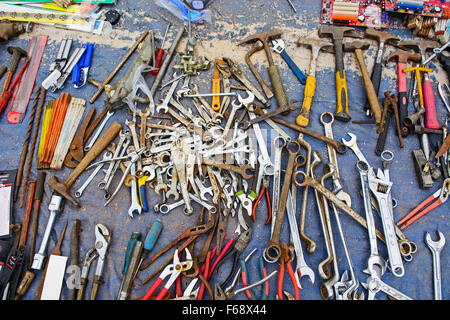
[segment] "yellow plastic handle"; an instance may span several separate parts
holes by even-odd
[[[339,120],[345,121],[349,121],[351,118],[349,114],[348,107],[348,99],[347,86],[345,74],[345,70],[342,70],[342,78],[339,71],[336,72],[336,85],[337,101],[337,105],[335,117]]]
[[[212,102],[211,107],[214,111],[219,111],[220,107],[220,96],[213,96],[212,98]],[[220,79],[212,79],[212,93],[220,93]]]
[[[312,101],[315,93],[316,83],[316,78],[313,76],[308,76],[306,80],[303,103],[302,102],[302,107],[299,114],[296,119],[296,123],[300,126],[305,127],[308,125],[310,117],[310,113],[312,105]]]

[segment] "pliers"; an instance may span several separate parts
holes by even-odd
[[[443,186],[426,199],[407,215],[398,222],[397,221],[397,226],[403,225],[400,227],[401,231],[423,216],[427,213],[431,211],[447,201],[450,194],[450,178],[446,178],[443,183]],[[421,211],[420,210],[424,208],[427,204],[431,204],[428,207]]]
[[[249,284],[248,281],[248,276],[249,274],[246,267],[246,263],[250,257],[251,254],[257,250],[258,249],[254,249],[245,259],[240,259],[242,285],[245,287]],[[250,289],[246,290],[245,289],[245,293],[249,299],[254,300],[267,300],[269,293],[269,284],[267,281],[264,288],[262,288],[261,296],[257,299]],[[262,255],[261,255],[258,260],[260,276],[263,278],[267,277],[267,272]],[[228,292],[231,289],[227,288]]]
[[[89,69],[91,67],[93,52],[94,45],[92,43],[88,43],[83,45],[82,47],[87,48],[78,62],[74,67],[72,73],[72,81],[75,88],[79,88],[85,85],[87,80]]]
[[[221,285],[221,288],[224,288],[232,279],[239,266],[240,256],[247,246],[251,239],[252,231],[251,227],[245,231],[241,233],[236,241],[236,243],[232,249],[226,253],[222,260],[218,263],[220,265],[225,261],[228,256],[233,256],[233,263],[232,268],[228,276],[225,280]]]
[[[263,196],[265,194],[268,211],[268,215],[265,224],[266,225],[270,224],[272,211],[269,189],[269,178],[268,176],[264,176],[262,182],[261,188],[260,189],[259,194],[253,205],[252,212],[252,220],[255,221],[256,219],[256,214],[255,216],[257,206]]]
[[[82,300],[84,295],[85,290],[90,266],[93,261],[98,258],[92,289],[91,288],[90,300],[94,300],[96,299],[99,287],[102,282],[102,274],[107,250],[111,239],[111,235],[108,229],[102,224],[97,224],[95,227],[95,233],[96,239],[95,244],[86,254],[81,274],[80,283],[80,287],[78,293],[77,300]]]
[[[178,253],[178,249],[175,250],[173,258],[173,264],[169,264],[162,272],[158,278],[155,282],[149,289],[142,299],[143,300],[149,300],[152,295],[163,281],[166,277],[170,275],[169,279],[155,299],[156,300],[162,300],[166,294],[169,289],[182,272],[189,270],[192,266],[193,262],[192,257],[188,249],[185,248],[186,257],[186,261],[180,262]]]
[[[292,283],[293,283],[295,294],[295,300],[299,300],[299,289],[296,280],[295,274],[291,265],[292,259],[289,255],[289,249],[286,243],[284,241],[281,245],[281,255],[280,259],[281,263],[280,268],[278,279],[278,298],[279,300],[283,300],[283,283],[284,277],[285,267],[287,267],[289,275],[290,275]]]

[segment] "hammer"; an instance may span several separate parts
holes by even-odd
[[[325,47],[332,46],[332,43],[326,40],[307,38],[299,38],[297,41],[297,46],[303,45],[311,47],[311,51],[310,64],[304,92],[304,96],[301,109],[299,114],[296,119],[296,123],[300,126],[306,127],[309,122],[312,103],[313,98],[315,93],[316,83],[316,63],[318,55],[321,49]]]
[[[370,44],[367,42],[357,40],[350,42],[344,43],[344,51],[354,51],[356,56],[357,61],[362,75],[365,88],[370,107],[375,121],[375,124],[379,125],[381,121],[381,108],[379,104],[377,93],[371,80],[369,76],[363,55],[361,50],[365,50],[369,48]]]
[[[69,200],[73,204],[78,207],[81,207],[79,203],[70,195],[69,190],[72,185],[81,174],[89,165],[92,161],[96,159],[100,154],[115,138],[119,132],[123,128],[118,122],[114,122],[104,133],[96,142],[86,155],[65,180],[63,183],[59,182],[56,176],[51,177],[47,182],[48,185],[61,196]]]
[[[343,37],[346,35],[353,35],[357,34],[354,28],[348,27],[344,27],[326,26],[322,25],[319,29],[319,37],[324,37],[331,36],[333,40],[335,52],[336,74],[336,85],[337,103],[337,107],[335,113],[335,118],[338,120],[347,122],[351,120],[348,109],[348,100],[347,85],[345,75],[345,71],[343,57]]]
[[[0,96],[2,96],[6,91],[9,87],[10,83],[15,72],[16,71],[21,58],[27,56],[27,52],[21,48],[20,47],[8,46],[7,50],[12,56],[8,67],[6,76]]]
[[[398,49],[389,56],[385,61],[385,65],[393,59],[397,59],[398,86],[398,95],[397,93],[398,101],[398,106],[400,121],[402,128],[402,135],[405,136],[408,134],[408,127],[404,123],[405,118],[408,116],[407,106],[408,104],[407,96],[406,79],[406,74],[402,71],[405,69],[407,61],[410,60],[417,62],[420,62],[421,58],[419,54],[412,53],[399,49]]]
[[[281,78],[278,67],[274,64],[272,55],[272,51],[269,42],[273,39],[281,37],[283,31],[276,29],[255,34],[246,38],[237,44],[239,45],[253,43],[259,40],[263,45],[269,65],[268,67],[268,71],[270,79],[274,92],[278,107],[282,108],[287,106],[288,102],[285,90],[283,86]]]
[[[393,40],[399,41],[400,39],[396,36],[392,34],[387,32],[369,28],[365,30],[364,36],[368,38],[374,38],[378,43],[378,50],[376,58],[375,63],[372,70],[371,79],[375,90],[378,96],[381,81],[382,71],[382,63],[384,52],[385,44]],[[369,108],[369,101],[367,101],[365,105],[366,112]]]

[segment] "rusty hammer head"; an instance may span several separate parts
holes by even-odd
[[[396,41],[400,40],[399,37],[387,32],[374,29],[367,28],[365,31],[364,36],[368,38],[376,39],[377,40],[379,44],[383,44],[389,41],[390,40],[396,40]]]
[[[12,56],[7,70],[13,73],[16,71],[18,65],[21,58],[27,56],[27,52],[21,48],[19,47],[9,46],[7,49],[7,50]]]
[[[360,37],[356,32],[354,28],[350,27],[339,27],[333,26],[323,25],[319,27],[319,37],[323,38],[324,37],[332,37],[334,41],[338,40],[342,40],[345,36],[349,36]]]
[[[238,45],[253,43],[257,41],[259,41],[263,44],[264,48],[269,63],[269,67],[273,65],[273,60],[269,42],[273,39],[275,39],[281,37],[282,33],[282,31],[278,29],[274,29],[259,33],[255,34],[246,38],[238,43]]]
[[[391,55],[387,57],[385,61],[385,66],[391,59],[396,59],[398,63],[407,63],[408,59],[416,62],[420,62],[421,58],[420,54],[415,53],[411,53],[407,51],[399,49],[395,51],[391,54]]]
[[[440,46],[439,42],[430,40],[406,40],[398,43],[397,42],[398,46],[408,48],[412,48],[412,49],[420,54],[422,61],[421,59],[422,63],[426,58],[425,55],[427,50],[437,48],[441,47]]]
[[[350,42],[345,42],[344,45],[344,51],[354,51],[359,49],[360,50],[365,50],[369,48],[370,46],[370,44],[368,42],[357,40]]]
[[[297,41],[297,47],[303,45],[311,47],[311,50],[316,57],[317,55],[316,53],[320,51],[323,47],[328,47],[333,46],[333,44],[327,40],[308,38],[299,38]]]
[[[71,202],[77,207],[81,207],[81,205],[71,196],[67,187],[64,183],[59,182],[56,176],[54,176],[49,179],[48,178],[47,184],[56,192],[61,196],[65,198]]]

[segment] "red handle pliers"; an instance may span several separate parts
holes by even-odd
[[[263,182],[260,189],[259,194],[255,201],[253,205],[252,212],[252,220],[255,221],[256,219],[256,214],[255,216],[257,206],[264,194],[266,196],[266,200],[268,211],[268,216],[265,225],[269,224],[271,220],[272,211],[271,202],[269,191],[269,177],[265,176],[263,178]]]
[[[162,300],[166,294],[169,289],[182,272],[188,270],[192,267],[193,263],[192,257],[188,249],[185,247],[186,257],[186,261],[180,262],[178,253],[178,249],[175,250],[173,260],[173,264],[169,264],[162,272],[158,278],[155,282],[149,289],[145,295],[141,300],[149,300],[152,295],[163,281],[166,277],[170,275],[169,279],[162,289],[158,295],[155,300]]]
[[[400,227],[401,231],[423,216],[427,213],[431,211],[447,201],[450,194],[450,177],[444,180],[442,187],[426,199],[407,215],[398,222],[397,221],[397,226],[403,225]],[[430,204],[428,207],[421,211],[419,211],[429,204]]]
[[[280,259],[281,263],[280,268],[278,280],[278,298],[279,300],[283,300],[283,284],[285,268],[286,267],[287,269],[294,287],[295,295],[295,300],[299,300],[299,289],[296,280],[295,274],[291,265],[292,259],[289,255],[289,249],[286,243],[283,242],[281,245],[281,255]]]

